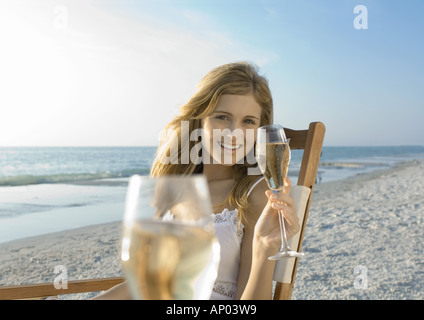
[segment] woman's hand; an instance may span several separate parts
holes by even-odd
[[[291,182],[289,178],[285,178],[285,184],[284,191],[276,193],[270,190],[265,191],[268,198],[268,201],[261,214],[255,227],[254,236],[254,247],[262,252],[270,255],[275,253],[281,245],[281,239],[280,226],[278,214],[278,210],[282,211],[285,221],[286,232],[288,240],[300,230],[299,220],[296,214],[296,210],[293,198],[290,196]]]

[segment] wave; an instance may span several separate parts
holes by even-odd
[[[19,186],[39,184],[68,183],[75,183],[87,181],[99,180],[103,179],[124,178],[129,177],[135,174],[144,175],[149,175],[150,170],[146,168],[144,169],[129,169],[114,173],[112,172],[86,173],[53,174],[47,175],[22,175],[14,176],[0,177],[0,186]]]
[[[388,165],[384,163],[364,162],[320,162],[319,166],[321,167],[336,168],[358,168],[373,167],[377,167],[386,166]]]
[[[326,167],[345,168],[361,168],[365,166],[363,164],[355,163],[351,163],[333,162],[322,162],[318,165],[321,167]]]
[[[64,173],[40,175],[21,175],[0,177],[0,186],[19,186],[41,184],[52,184],[59,183],[78,184],[111,185],[126,185],[127,182],[123,181],[108,181],[105,179],[127,178],[135,174],[144,175],[148,175],[150,171],[150,168],[144,167],[140,168],[132,169],[127,169],[116,172],[104,171],[106,172],[84,173]],[[368,167],[377,167],[388,166],[384,163],[362,162],[339,162],[326,161],[320,162],[319,167],[322,169],[364,169]],[[299,168],[291,168],[287,174],[291,177],[297,177],[299,173]]]

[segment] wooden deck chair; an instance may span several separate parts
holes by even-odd
[[[302,245],[312,194],[316,179],[325,131],[325,126],[320,122],[312,122],[307,130],[299,130],[285,129],[286,136],[291,139],[290,146],[292,150],[304,150],[298,179],[297,186],[293,186],[291,193],[295,201],[301,227],[300,232],[289,241],[290,247],[294,250],[301,251]],[[3,287],[0,287],[0,300],[9,299],[22,299],[45,298],[45,297],[87,292],[95,292],[107,290],[125,280],[123,277],[114,277],[110,278],[105,278],[69,281],[67,284],[67,289],[56,289],[52,283],[43,283]],[[291,299],[298,263],[298,258],[291,258],[277,262],[274,274],[275,287],[273,300],[282,300]]]
[[[325,127],[323,123],[319,122],[312,122],[309,126],[308,130],[294,130],[285,128],[286,137],[290,139],[290,148],[293,150],[303,150],[303,155],[297,183],[297,185],[292,187],[291,194],[295,201],[297,214],[301,228],[300,232],[289,240],[289,247],[296,251],[301,252],[302,245],[313,191],[315,185],[325,132]],[[291,258],[277,261],[274,273],[275,288],[273,300],[287,300],[291,299],[299,258]],[[306,257],[300,259],[308,259]]]

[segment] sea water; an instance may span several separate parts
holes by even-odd
[[[148,175],[157,147],[0,147],[0,242],[86,226],[122,220],[126,190],[129,177],[134,174]],[[424,157],[424,146],[390,146],[388,147],[324,147],[322,153],[317,179],[317,184],[341,179],[357,174],[390,167],[398,162]],[[294,184],[300,167],[302,154],[296,150],[292,152],[289,174]]]

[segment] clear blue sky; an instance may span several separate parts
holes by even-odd
[[[39,1],[0,1],[0,33],[2,44],[0,55],[0,84],[5,93],[0,96],[0,146],[11,145],[154,145],[158,143],[159,132],[189,97],[200,78],[212,68],[220,64],[238,60],[248,60],[256,63],[269,81],[275,103],[275,121],[291,128],[304,128],[312,121],[323,121],[327,128],[325,145],[424,145],[424,42],[423,1],[312,0],[293,0],[134,1]],[[353,21],[358,15],[353,12],[356,5],[366,5],[368,29],[355,29]]]

